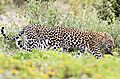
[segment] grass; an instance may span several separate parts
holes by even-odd
[[[105,55],[105,58],[96,61],[96,59],[92,56],[91,55],[89,59],[87,59],[84,54],[83,57],[79,59],[80,58],[74,58],[76,57],[69,55],[71,54],[60,54],[56,51],[51,50],[47,52],[43,50],[43,51],[34,50],[31,54],[31,52],[22,52],[22,51],[17,53],[17,54],[12,55],[0,54],[1,61],[0,62],[0,78],[5,78],[14,79],[12,78],[20,79],[24,78],[25,79],[62,79],[119,79],[120,77],[119,75],[120,71],[119,72],[120,68],[119,66],[120,64],[120,59],[109,55]]]

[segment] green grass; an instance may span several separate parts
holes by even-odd
[[[0,78],[19,79],[23,79],[21,78],[28,79],[119,79],[120,77],[119,75],[120,71],[120,59],[109,55],[105,55],[105,58],[98,60],[94,59],[96,58],[92,56],[89,57],[91,58],[86,58],[84,54],[82,58],[76,58],[70,54],[63,54],[65,53],[60,54],[56,51],[51,50],[47,52],[45,51],[41,51],[35,50],[31,53],[32,52],[27,52],[23,51],[19,52],[16,54],[12,55],[0,54],[0,60],[1,58],[0,65]]]

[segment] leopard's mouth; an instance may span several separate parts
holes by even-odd
[[[110,49],[103,49],[105,50],[105,54],[109,54],[113,56],[112,50]]]

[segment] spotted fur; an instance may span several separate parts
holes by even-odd
[[[86,49],[89,53],[90,52],[98,59],[102,58],[103,56],[102,52],[101,54],[100,52],[101,48],[103,48],[104,46],[106,53],[113,55],[112,52],[112,50],[114,46],[114,40],[111,35],[110,35],[106,33],[93,31],[87,30],[81,30],[72,28],[60,27],[56,27],[52,28],[52,32],[51,30],[53,36],[52,37],[51,36],[49,40],[55,43],[52,43],[54,48],[54,46],[57,48],[62,47],[63,49],[63,53],[65,50],[66,49],[74,49],[78,50],[78,54],[77,57],[81,57],[81,56],[84,52]]]

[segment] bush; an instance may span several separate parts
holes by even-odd
[[[0,3],[0,15],[3,11],[3,9],[5,4],[3,0],[1,0]]]
[[[56,25],[54,24],[58,23],[59,18],[58,15],[59,14],[57,8],[52,6],[55,5],[51,2],[44,2],[33,0],[32,0],[26,5],[28,5],[26,11],[27,15],[25,16],[28,16],[29,20],[29,23],[35,24],[39,23],[44,24],[45,23],[51,26]]]
[[[13,2],[16,6],[20,7],[21,6],[26,2],[28,3],[32,0],[13,0]],[[47,2],[52,1],[56,1],[54,0],[33,0],[36,1]]]
[[[98,18],[102,19],[103,20],[107,20],[108,22],[108,24],[113,23],[115,19],[119,19],[120,21],[120,0],[102,0],[102,3],[101,1],[100,6],[99,4],[96,8],[98,12]]]

